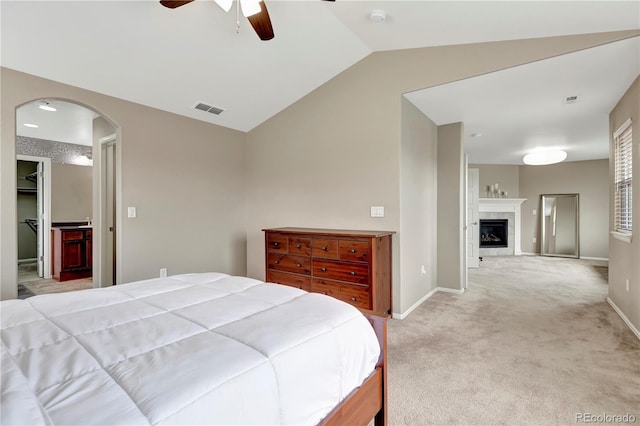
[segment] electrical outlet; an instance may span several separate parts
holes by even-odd
[[[426,275],[427,272],[425,267],[423,264],[421,267],[421,275]]]
[[[532,215],[537,215],[537,210],[535,209],[533,209],[532,213],[534,214]]]
[[[137,214],[136,207],[128,207],[127,211],[128,213],[128,217],[131,218],[136,218],[137,216]]]
[[[537,243],[537,239],[538,238],[534,237],[533,236],[532,241],[534,244]]]
[[[163,277],[167,277],[167,268],[161,268],[160,271],[160,275],[161,279]]]
[[[631,291],[629,289],[629,279],[626,279],[626,290],[627,292]]]

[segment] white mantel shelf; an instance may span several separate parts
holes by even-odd
[[[515,221],[514,225],[515,229],[514,244],[514,255],[521,255],[521,204],[528,199],[512,198],[479,198],[479,212],[504,212],[508,213],[513,212],[515,215]]]
[[[520,205],[528,199],[512,198],[479,198],[479,205],[485,204],[492,205]]]

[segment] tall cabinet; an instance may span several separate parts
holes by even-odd
[[[392,305],[392,231],[369,231],[299,228],[273,228],[265,229],[266,281],[300,288],[307,291],[325,294],[347,302],[357,307],[390,314]]]

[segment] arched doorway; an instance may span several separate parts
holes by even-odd
[[[16,108],[17,195],[18,283],[26,285],[29,292],[38,294],[112,285],[117,281],[116,225],[118,128],[113,122],[95,109],[71,100],[54,98],[30,100]],[[21,171],[36,167],[35,178],[28,180],[20,175]],[[26,208],[28,204],[35,205],[35,212]],[[31,193],[31,203],[24,203],[29,197]]]

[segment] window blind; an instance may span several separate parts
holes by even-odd
[[[631,233],[632,229],[632,130],[631,121],[629,120],[614,134],[615,164],[615,231],[626,233]]]

